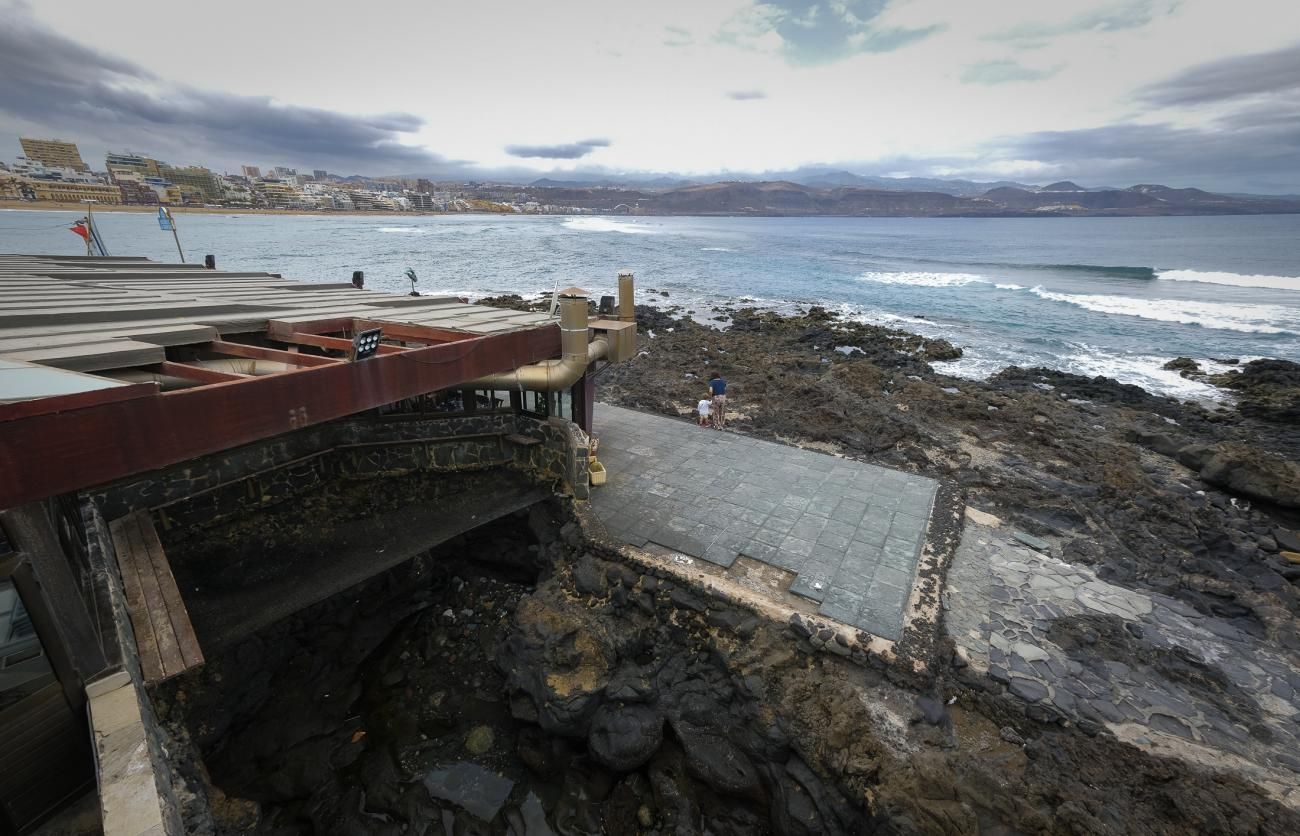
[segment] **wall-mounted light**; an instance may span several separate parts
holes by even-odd
[[[370,329],[358,333],[353,337],[350,358],[353,362],[369,358],[377,353],[382,335],[382,329]]]

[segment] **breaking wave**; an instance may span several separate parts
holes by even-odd
[[[566,228],[578,231],[589,232],[611,232],[629,234],[656,234],[660,231],[643,224],[639,224],[602,217],[578,217],[565,220],[562,225]]]
[[[1300,291],[1300,277],[1261,275],[1246,275],[1233,273],[1187,270],[1160,270],[1157,277],[1161,280],[1205,283],[1241,287],[1296,291]]]
[[[1260,305],[1164,299],[1144,299],[1124,296],[1057,293],[1038,286],[1030,289],[1034,294],[1046,300],[1066,303],[1099,313],[1133,316],[1145,319],[1250,333],[1269,334],[1299,333],[1300,323],[1292,324],[1294,317],[1285,307],[1274,305]],[[1286,324],[1288,328],[1278,327],[1278,322]]]
[[[973,283],[989,283],[987,279],[974,274],[962,273],[928,272],[913,271],[901,272],[884,272],[870,271],[860,275],[858,280],[890,285],[907,285],[925,287],[954,287],[967,285]]]

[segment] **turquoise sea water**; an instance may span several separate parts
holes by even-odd
[[[508,292],[533,293],[576,284],[597,293],[613,294],[619,268],[636,272],[642,300],[681,305],[708,319],[713,305],[745,299],[782,311],[819,303],[860,319],[944,337],[966,349],[966,358],[936,367],[959,376],[982,377],[1009,364],[1042,365],[1085,374],[1102,374],[1180,397],[1216,397],[1218,391],[1159,368],[1171,357],[1216,358],[1280,357],[1300,361],[1300,216],[1151,218],[931,219],[444,216],[274,216],[184,215],[179,218],[181,240],[191,261],[212,252],[221,268],[266,270],[305,280],[346,281],[354,269],[365,270],[368,288],[405,291],[404,268],[415,268],[423,291],[478,295]],[[0,252],[84,253],[81,240],[66,230],[76,213],[0,211]],[[97,220],[111,253],[175,260],[173,240],[150,215],[99,213]]]

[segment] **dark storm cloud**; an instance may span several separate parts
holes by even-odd
[[[1300,42],[1272,52],[1226,58],[1195,66],[1165,81],[1148,86],[1138,93],[1139,98],[1146,103],[1161,106],[1185,106],[1225,101],[1243,97],[1300,91]]]
[[[788,62],[800,65],[815,65],[829,63],[859,53],[876,53],[892,51],[941,31],[945,27],[941,24],[912,28],[879,26],[874,22],[889,4],[889,0],[772,0],[755,3],[754,11],[766,27],[774,30],[781,36]],[[719,36],[723,41],[736,40],[733,34],[725,31]]]
[[[521,144],[509,145],[505,147],[506,153],[512,156],[523,158],[567,159],[577,159],[585,156],[600,148],[607,147],[611,144],[608,139],[594,138],[571,143],[548,145],[525,145]]]
[[[1232,114],[1204,127],[1192,128],[1161,124],[1122,124],[1084,130],[1031,133],[1005,141],[989,149],[1003,159],[1035,160],[1058,166],[1061,173],[1093,182],[1121,183],[1152,182],[1181,185],[1195,185],[1212,190],[1279,193],[1300,191],[1300,106],[1283,113],[1266,107]]]
[[[401,113],[361,116],[276,102],[268,97],[242,96],[172,84],[136,64],[81,45],[35,22],[22,5],[5,8],[0,34],[0,113],[47,130],[110,147],[167,148],[231,160],[245,157],[380,174],[449,164],[428,150],[402,145],[399,136],[418,130],[424,122],[417,116]]]
[[[1037,41],[1053,37],[1093,31],[1098,32],[1111,32],[1137,28],[1147,25],[1159,14],[1174,10],[1178,5],[1177,0],[1127,0],[1082,12],[1062,22],[1047,24],[1026,23],[1016,26],[990,36],[994,40]]]
[[[751,90],[741,90],[729,91],[725,93],[725,97],[737,101],[746,101],[761,100],[766,98],[767,94],[761,90],[753,89]]]
[[[1039,70],[1026,67],[1013,60],[984,61],[969,66],[961,76],[961,80],[966,83],[975,83],[987,85],[994,85],[1012,82],[1033,81],[1046,79],[1056,74],[1061,67],[1044,70]]]

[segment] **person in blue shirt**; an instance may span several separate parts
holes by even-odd
[[[725,421],[726,391],[727,384],[720,374],[714,372],[709,381],[709,386],[713,396],[713,401],[711,413],[712,425],[717,429],[725,429]]]

